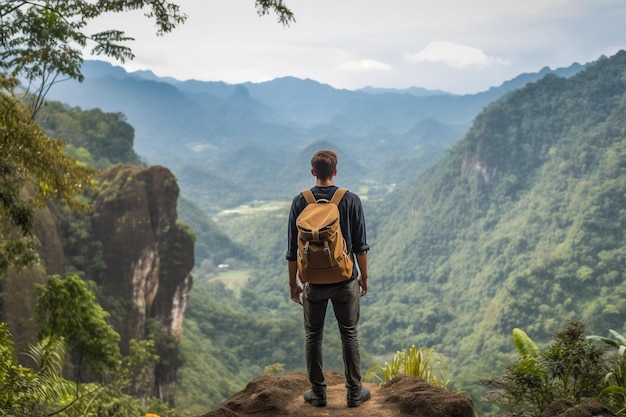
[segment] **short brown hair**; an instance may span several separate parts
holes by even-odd
[[[320,150],[312,157],[311,161],[311,165],[317,177],[324,180],[332,177],[336,169],[338,158],[336,153],[330,150]]]

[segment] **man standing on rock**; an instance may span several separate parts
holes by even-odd
[[[327,405],[326,386],[323,372],[322,349],[323,330],[328,301],[331,301],[341,335],[344,367],[346,382],[348,407],[356,407],[371,398],[369,390],[361,385],[359,341],[357,327],[360,314],[360,298],[367,293],[368,285],[367,254],[369,247],[367,243],[365,222],[361,201],[357,195],[334,185],[334,178],[337,173],[337,154],[329,150],[320,150],[311,159],[311,174],[316,177],[315,186],[310,190],[312,195],[306,190],[294,198],[291,207],[288,228],[288,249],[286,255],[288,263],[289,282],[292,301],[302,305],[304,314],[306,362],[311,389],[303,394],[305,401],[317,407],[322,407]],[[308,205],[319,206],[320,200],[337,205],[339,216],[339,226],[347,254],[340,262],[345,268],[343,276],[338,278],[334,272],[322,273],[308,271],[302,261],[309,256],[309,245],[302,243],[302,225],[299,229],[299,217]],[[345,191],[344,197],[337,201],[330,201],[339,189],[337,199]],[[311,242],[311,252],[316,242]],[[315,235],[319,237],[319,231]]]

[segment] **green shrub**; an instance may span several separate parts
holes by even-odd
[[[617,415],[626,415],[626,337],[611,329],[609,332],[612,337],[608,338],[597,336],[588,336],[588,339],[600,341],[606,345],[615,349],[607,355],[607,362],[608,368],[604,378],[605,386],[598,396],[601,401]]]
[[[584,336],[584,326],[580,321],[568,322],[565,327],[554,335],[554,342],[544,350],[534,349],[532,341],[523,337],[525,333],[518,331],[514,332],[514,339],[521,357],[512,365],[508,367],[503,375],[481,379],[480,382],[493,390],[486,394],[486,401],[513,413],[521,413],[527,415],[538,416],[549,404],[558,399],[564,399],[580,404],[585,398],[597,396],[604,388],[605,364],[602,348],[595,345]]]
[[[386,362],[384,366],[376,365],[367,371],[365,378],[371,378],[379,381],[383,385],[399,375],[406,375],[420,378],[434,386],[442,387],[446,387],[449,382],[446,376],[446,371],[443,359],[433,348],[423,348],[417,349],[413,344],[407,353],[406,349],[397,352],[390,363]]]

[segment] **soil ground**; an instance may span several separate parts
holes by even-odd
[[[343,374],[332,372],[326,372],[327,392],[327,407],[315,407],[303,401],[303,393],[310,388],[305,372],[297,372],[278,377],[265,375],[250,382],[243,391],[236,394],[216,409],[206,413],[201,417],[241,417],[245,416],[266,417],[287,416],[328,417],[406,417],[410,416],[437,417],[474,417],[472,406],[468,397],[439,388],[432,387],[420,379],[408,377],[400,377],[384,387],[369,383],[363,383],[372,393],[371,399],[354,408],[347,407],[345,382]]]

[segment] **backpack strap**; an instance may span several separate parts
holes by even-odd
[[[338,188],[335,192],[330,202],[338,206],[343,196],[347,193],[348,189],[344,188]],[[306,189],[301,192],[308,204],[313,204],[317,202],[311,189]]]
[[[308,204],[312,204],[316,203],[316,200],[311,190],[310,189],[306,189],[306,190],[301,191],[301,193],[307,202]]]
[[[338,188],[335,192],[330,202],[333,203],[338,206],[341,200],[346,193],[347,193],[348,189],[344,188]]]

